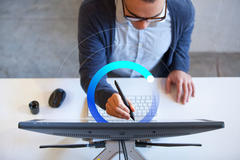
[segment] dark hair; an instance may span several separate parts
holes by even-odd
[[[141,1],[152,3],[156,1],[157,0],[143,0]]]

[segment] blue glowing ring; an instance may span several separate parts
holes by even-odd
[[[116,69],[125,68],[131,69],[136,71],[143,75],[146,80],[150,75],[152,78],[152,74],[144,67],[139,64],[133,62],[127,61],[117,61],[108,64],[101,68],[93,77],[89,85],[87,95],[88,109],[89,107],[90,112],[96,121],[100,123],[105,123],[109,122],[105,120],[99,113],[96,107],[95,102],[95,90],[99,81],[101,80],[101,78],[109,72],[110,72]],[[140,122],[148,122],[152,120],[156,113],[158,105],[158,96],[153,96],[155,97],[153,100],[152,106],[149,112],[148,113]]]

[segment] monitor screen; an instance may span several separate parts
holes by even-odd
[[[22,129],[48,134],[62,136],[84,138],[102,139],[121,140],[148,139],[164,137],[169,137],[187,135],[199,133],[213,130],[217,129],[224,128],[224,122],[220,121],[203,120],[168,120],[166,119],[155,121],[148,123],[136,123],[132,122],[128,123],[117,122],[111,123],[82,122],[79,120],[53,120],[41,119],[32,120],[23,122],[19,122],[18,127]]]

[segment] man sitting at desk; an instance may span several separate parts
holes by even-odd
[[[189,97],[194,95],[194,85],[191,76],[187,73],[189,69],[189,49],[191,41],[191,36],[194,26],[194,9],[191,0],[85,0],[81,6],[79,14],[79,29],[78,38],[81,84],[86,93],[91,79],[97,71],[107,64],[116,61],[130,61],[138,63],[146,68],[156,77],[167,77],[166,84],[166,91],[169,92],[172,84],[177,85],[177,94],[176,101],[184,104],[189,101]],[[130,119],[129,110],[123,103],[118,93],[106,81],[107,74],[102,79],[97,86],[95,94],[95,101],[101,108],[106,109],[107,113],[113,116],[126,119]],[[111,71],[107,76],[116,77],[139,77],[140,75],[132,70],[122,69]],[[133,106],[130,104],[133,110]]]

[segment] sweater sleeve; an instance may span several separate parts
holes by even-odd
[[[106,47],[103,43],[103,33],[99,24],[98,25],[99,20],[96,13],[89,12],[94,10],[94,6],[88,5],[83,4],[80,8],[79,14],[78,35],[79,60],[80,64],[80,69],[79,69],[81,85],[85,92],[87,93],[88,86],[92,78],[98,70],[107,64],[107,59],[105,51]],[[101,107],[101,108],[106,109],[105,106],[108,98],[112,96],[112,94],[116,92],[106,80],[107,76],[105,75],[100,81],[97,86],[95,92],[95,103]]]
[[[178,40],[175,51],[172,64],[170,67],[171,70],[181,70],[188,73],[190,65],[189,50],[191,42],[191,37],[193,30],[194,26],[194,22],[195,12],[194,7],[190,1],[189,3],[184,10],[188,12],[185,12],[183,15],[181,20],[186,23],[183,23],[182,31],[179,39]]]

